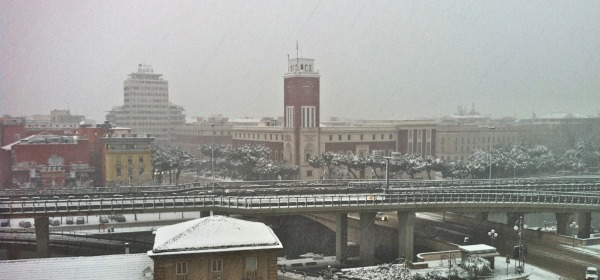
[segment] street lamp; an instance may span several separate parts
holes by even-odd
[[[498,237],[498,233],[493,229],[492,229],[487,233],[490,238],[491,238],[492,242],[492,248],[494,245],[494,240]]]
[[[519,239],[518,248],[519,255],[518,258],[519,264],[519,268],[518,272],[521,273],[524,269],[525,264],[524,259],[523,249],[522,240],[522,230],[525,229],[525,230],[528,228],[526,224],[525,225],[524,220],[522,216],[521,215],[517,221],[516,221],[514,226],[514,230],[518,231],[518,235]]]
[[[489,126],[490,134],[490,135],[488,139],[488,144],[489,148],[488,148],[489,166],[489,183],[491,186],[492,172],[492,166],[491,153],[492,147],[491,140],[492,130],[493,130],[496,128],[492,126],[490,128]]]
[[[574,221],[568,226],[572,228],[572,238],[573,240],[572,245],[574,248],[575,244],[575,238],[577,231],[579,227],[575,221]]]
[[[215,189],[215,182],[214,163],[214,128],[215,124],[213,123],[214,124],[210,124],[211,128],[211,165],[212,183],[212,189],[214,195]]]

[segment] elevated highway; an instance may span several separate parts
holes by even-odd
[[[600,211],[600,182],[598,178],[557,178],[552,179],[425,181],[391,181],[388,187],[381,181],[342,181],[290,182],[274,181],[221,183],[217,186],[194,184],[172,187],[125,187],[109,189],[40,190],[7,190],[0,192],[0,218],[34,217],[40,250],[46,249],[48,217],[75,215],[95,215],[187,211],[213,212],[248,215],[280,215],[328,213],[336,215],[338,258],[344,260],[347,240],[347,213],[360,212],[361,236],[361,258],[366,266],[373,263],[372,245],[375,213],[379,211],[396,211],[399,222],[399,250],[404,251],[401,255],[412,256],[415,212],[481,212],[484,220],[487,212],[506,212],[509,225],[528,212],[556,212],[559,233],[566,233],[568,224],[577,217],[580,226],[579,237],[589,236],[591,213]]]

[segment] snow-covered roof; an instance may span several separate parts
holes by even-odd
[[[9,151],[11,150],[13,146],[18,144],[24,141],[25,140],[29,140],[36,137],[43,135],[50,136],[55,136],[46,132],[40,132],[42,133],[35,134],[18,140],[14,142],[7,145],[1,147],[1,149]]]
[[[485,244],[476,244],[474,245],[468,245],[458,246],[459,250],[470,253],[479,253],[496,252],[496,248]]]
[[[160,255],[202,253],[247,250],[276,249],[283,248],[281,242],[271,229],[263,223],[247,221],[224,216],[217,215],[193,220],[169,226],[159,228],[156,232],[153,250],[148,252],[148,256]]]
[[[29,259],[18,260],[0,261],[0,278],[4,279],[21,280],[72,279],[96,279],[100,280],[111,279],[134,279],[144,280],[153,279],[152,272],[154,268],[153,260],[142,252],[141,254],[126,254],[85,257],[72,257]]]
[[[582,114],[576,113],[556,112],[558,113],[552,113],[539,117],[539,119],[569,119],[576,118],[574,119],[586,118],[590,118],[587,116]]]

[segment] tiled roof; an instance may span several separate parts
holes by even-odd
[[[211,216],[203,218],[197,219],[169,226],[159,228],[156,232],[155,240],[153,250],[147,253],[151,256],[159,254],[198,253],[244,250],[273,249],[278,249],[282,248],[282,244],[274,233],[271,228],[262,223],[242,220],[224,216]]]

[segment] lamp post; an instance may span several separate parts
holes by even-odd
[[[385,158],[385,167],[386,171],[385,178],[386,181],[385,190],[388,190],[389,188],[389,163],[391,158],[389,157],[383,157],[384,160]]]
[[[573,239],[572,245],[574,248],[575,244],[575,238],[577,231],[579,227],[575,221],[574,221],[568,226],[572,228],[572,241]]]
[[[214,124],[210,124],[211,128],[211,165],[212,183],[212,189],[214,195],[215,189],[215,182],[214,163],[214,128],[215,124],[213,123]]]
[[[498,237],[498,233],[493,229],[492,229],[487,233],[490,238],[491,238],[492,242],[492,248],[494,245],[494,240]]]
[[[524,220],[522,216],[521,215],[517,221],[516,221],[514,226],[514,230],[518,231],[519,242],[518,243],[518,247],[519,257],[518,255],[519,268],[518,272],[520,273],[525,270],[524,269],[525,265],[524,258],[522,240],[522,230],[525,229],[525,230],[528,228],[526,224],[525,225]]]
[[[488,149],[489,165],[489,183],[491,186],[492,172],[492,161],[491,152],[492,148],[491,139],[492,131],[496,128],[492,126],[490,128],[489,126],[490,134],[490,135],[488,139],[488,143],[489,147]]]

